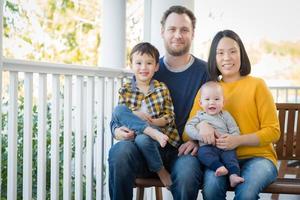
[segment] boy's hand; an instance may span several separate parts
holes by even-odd
[[[115,138],[118,140],[129,140],[134,139],[135,136],[134,131],[131,130],[124,126],[120,127],[115,129]]]
[[[178,156],[182,155],[186,155],[190,153],[191,155],[195,156],[197,154],[198,148],[199,145],[196,142],[192,141],[188,141],[180,145],[179,149],[178,150]]]
[[[162,127],[166,126],[167,122],[165,119],[166,118],[160,117],[162,118],[152,118],[150,122],[149,121],[150,124],[158,127]]]
[[[151,123],[152,119],[150,115],[147,113],[139,111],[133,111],[133,113],[143,120],[148,122]]]

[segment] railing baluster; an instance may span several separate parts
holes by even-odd
[[[46,97],[47,91],[47,75],[45,74],[39,74],[38,98],[38,156],[37,160],[38,166],[37,165],[38,170],[37,175],[37,199],[42,200],[46,199],[46,145],[46,140],[47,132],[46,128],[47,124],[47,95]]]
[[[112,89],[112,80],[109,78],[105,78],[104,85],[104,106],[105,104],[104,111],[104,136],[104,158],[108,158],[108,156],[109,150],[112,144],[112,139],[109,126],[111,117],[112,107],[111,105],[113,100],[111,93]],[[105,183],[108,183],[109,178],[108,180],[109,170],[108,163],[106,159],[104,159],[103,164],[106,166],[106,170]],[[109,189],[108,184],[106,184],[104,193],[105,195],[104,199],[109,199]]]
[[[72,183],[71,180],[71,154],[72,132],[72,76],[67,75],[66,77],[65,75],[64,88],[64,134],[63,132],[64,138],[64,147],[63,166],[64,164],[63,171],[63,199],[66,200],[71,200]]]
[[[7,199],[10,200],[14,200],[16,199],[17,177],[17,114],[18,106],[17,102],[18,94],[17,95],[18,87],[18,73],[16,72],[10,72],[9,84],[9,109],[8,118],[9,116],[8,123],[8,164],[7,169],[8,167],[8,172],[7,195]]]
[[[97,119],[97,128],[96,149],[96,199],[98,200],[102,200],[104,196],[103,197],[104,191],[104,178],[103,174],[104,168],[104,138],[104,105],[105,107],[104,100],[105,96],[104,91],[105,84],[104,83],[104,78],[99,78],[101,79],[97,81],[96,88],[97,88],[96,93],[97,105],[96,109]],[[106,176],[108,175],[106,172]]]
[[[31,200],[32,198],[32,111],[33,83],[33,74],[31,73],[25,73],[24,87],[25,91],[24,104],[24,123],[23,128],[24,126],[23,141],[23,193],[23,199],[26,200]]]
[[[76,107],[75,124],[76,128],[75,133],[75,200],[81,200],[82,198],[82,154],[83,148],[82,150],[83,144],[83,140],[82,142],[83,136],[83,116],[82,118],[83,112],[83,77],[81,76],[77,76],[76,83],[76,100],[75,98],[76,103]]]
[[[87,129],[86,153],[86,199],[88,200],[92,200],[93,198],[93,162],[94,132],[94,102],[95,104],[94,97],[94,77],[88,77],[87,82],[87,102],[86,100],[87,106],[87,115],[86,119]]]
[[[58,200],[59,198],[59,137],[60,133],[59,126],[59,119],[60,117],[59,112],[60,86],[59,75],[53,75],[52,78],[52,101],[51,110],[52,114],[51,121],[51,187],[50,191],[51,189],[50,197],[51,195],[51,200]]]

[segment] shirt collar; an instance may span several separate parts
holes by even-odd
[[[131,81],[132,89],[131,87],[132,91],[139,91],[138,86],[137,88],[136,78],[134,74],[133,77]],[[155,79],[152,78],[150,82],[150,84],[149,91],[153,91],[155,87],[154,85]]]

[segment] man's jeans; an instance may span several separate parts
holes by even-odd
[[[235,189],[235,200],[254,200],[259,199],[259,193],[276,179],[277,175],[277,169],[275,165],[269,160],[264,158],[258,157],[247,159],[239,161],[241,169],[241,176],[245,179],[244,183],[238,184]],[[226,192],[228,188],[229,184],[227,176],[215,176],[215,172],[209,169],[206,169],[204,175],[204,181],[202,193],[205,200],[222,200],[226,199]]]
[[[120,141],[111,147],[109,154],[109,186],[110,198],[113,200],[132,200],[133,194],[134,182],[136,177],[157,177],[155,173],[151,173],[148,169],[146,161],[143,155],[137,146],[133,141]],[[200,163],[196,157],[189,155],[177,156],[177,150],[169,144],[166,147],[162,149],[160,153],[165,167],[171,174],[172,181],[171,192],[175,200],[196,200],[197,198],[202,178],[202,172],[200,168]]]

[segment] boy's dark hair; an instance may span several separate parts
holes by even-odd
[[[219,79],[219,75],[221,75],[221,73],[218,68],[216,59],[217,47],[219,43],[222,38],[227,37],[233,39],[238,45],[240,49],[240,54],[241,64],[239,72],[240,70],[240,75],[243,76],[250,74],[251,70],[251,64],[244,46],[240,38],[234,31],[230,30],[222,30],[224,31],[219,31],[215,36],[212,41],[209,53],[208,64],[208,69],[211,79],[212,80],[216,81]]]
[[[175,13],[180,15],[182,14],[186,14],[190,19],[192,23],[193,30],[195,29],[196,23],[196,18],[193,12],[185,7],[177,5],[175,6],[171,6],[168,10],[167,9],[164,13],[162,17],[161,22],[162,27],[166,26],[165,25],[166,20],[171,13]]]
[[[142,55],[145,54],[152,56],[155,60],[157,64],[159,61],[159,52],[156,47],[155,47],[151,44],[147,42],[143,42],[141,43],[140,43],[134,46],[130,54],[130,61],[132,64],[132,58],[133,54],[137,52]]]

